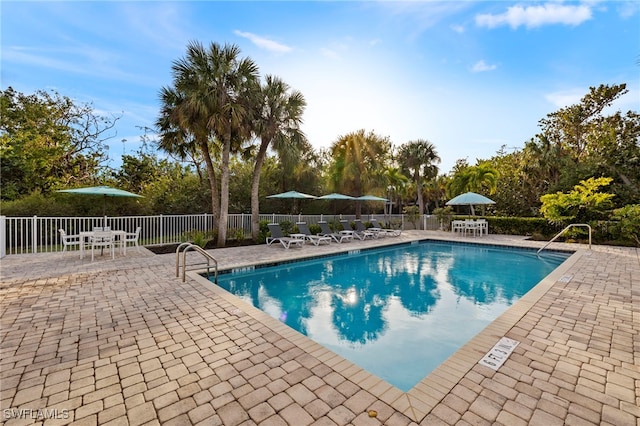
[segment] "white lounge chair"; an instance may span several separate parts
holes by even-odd
[[[297,222],[296,224],[301,234],[304,234],[304,238],[312,243],[317,246],[322,243],[330,244],[332,239],[330,236],[318,235],[312,234],[306,222]]]
[[[377,220],[378,219],[370,219],[372,224],[375,229],[379,229],[380,231],[385,233],[385,236],[397,236],[401,235],[402,230],[400,229],[396,229],[382,228]]]
[[[354,222],[356,226],[355,234],[362,240],[366,238],[371,238],[376,239],[379,237],[379,233],[375,231],[370,230],[366,228],[360,219],[356,219]]]
[[[321,221],[317,223],[320,225],[322,231],[319,235],[331,237],[335,242],[339,243],[353,241],[353,235],[351,234],[333,232],[329,227],[327,221]]]
[[[340,222],[346,232],[352,233],[353,236],[359,238],[357,239],[363,240],[367,238],[374,238],[373,234],[371,232],[367,233],[362,232],[355,230],[353,230],[348,220],[341,220]]]
[[[292,244],[299,247],[303,247],[305,239],[299,238],[285,237],[279,224],[275,223],[268,224],[271,236],[266,238],[267,245],[270,245],[275,242],[280,242],[285,249],[289,249]]]

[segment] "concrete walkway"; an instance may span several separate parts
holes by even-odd
[[[3,424],[146,425],[166,424],[239,425],[443,425],[486,424],[523,425],[602,424],[640,426],[640,250],[633,248],[552,244],[554,248],[578,250],[570,259],[409,392],[402,392],[190,272],[185,283],[175,277],[175,255],[154,255],[145,249],[112,259],[80,260],[76,253],[7,256],[1,260],[0,403]],[[223,269],[418,239],[452,239],[449,233],[412,231],[395,238],[285,250],[280,246],[255,246],[210,250]],[[477,363],[504,335],[521,343],[497,372]],[[490,235],[466,240],[481,243],[538,247],[542,245],[522,238]],[[196,262],[196,253],[189,253],[189,263]]]

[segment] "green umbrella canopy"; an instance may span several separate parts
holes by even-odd
[[[132,197],[143,198],[143,196],[119,189],[107,186],[96,186],[92,187],[87,187],[70,189],[60,190],[56,192],[77,194],[84,195],[98,195],[103,196],[104,200],[103,214],[107,215],[106,214],[106,197]]]
[[[384,198],[372,195],[366,195],[358,197],[355,199],[362,201],[389,201],[385,198]]]
[[[470,205],[472,215],[476,215],[473,206],[476,205],[483,205],[494,204],[496,202],[480,194],[472,192],[467,192],[457,196],[445,203],[447,205]]]
[[[333,193],[325,195],[318,197],[317,198],[317,199],[322,200],[355,200],[356,198],[351,196],[337,193]]]
[[[314,196],[296,191],[289,191],[287,192],[281,193],[268,196],[265,198],[269,198],[290,199],[290,198],[297,199],[313,199],[318,198]]]

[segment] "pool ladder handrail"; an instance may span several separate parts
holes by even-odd
[[[572,227],[587,227],[589,232],[589,249],[591,249],[592,237],[592,229],[590,225],[586,224],[570,224],[561,231],[542,247],[535,253],[538,254],[549,245],[553,242],[559,237],[566,231]]]
[[[191,250],[198,252],[206,258],[206,262],[191,264],[190,266],[202,265],[207,264],[207,277],[209,280],[212,260],[214,263],[214,281],[217,285],[218,267],[218,262],[213,256],[200,247],[190,242],[186,242],[179,245],[176,250],[176,277],[180,277],[180,254],[182,251],[182,282],[185,282],[186,278],[186,271],[187,267],[186,260],[186,253]]]

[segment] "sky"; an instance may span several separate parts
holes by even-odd
[[[184,57],[188,42],[234,44],[258,65],[261,76],[275,75],[303,94],[307,102],[302,129],[314,148],[327,148],[341,136],[362,129],[390,139],[395,146],[421,138],[432,143],[441,159],[440,173],[448,173],[459,158],[472,164],[495,155],[503,146],[507,153],[520,148],[540,131],[539,121],[560,108],[577,103],[593,87],[625,83],[629,92],[612,106],[611,111],[640,111],[640,2],[634,1],[318,1],[108,1],[1,1],[0,87],[30,94],[38,90],[53,90],[78,102],[91,104],[97,114],[120,117],[108,143],[111,167],[120,167],[122,154],[133,155],[140,149],[141,128],[154,126],[160,108],[159,90],[172,85],[172,63]]]

